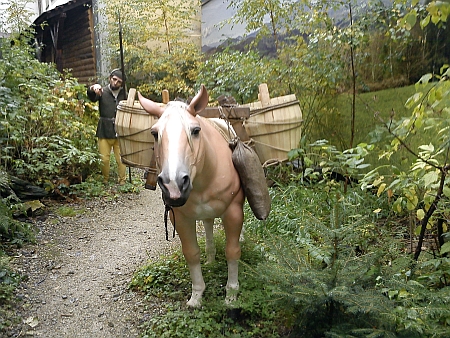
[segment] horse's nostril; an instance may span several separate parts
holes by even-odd
[[[189,187],[190,183],[190,179],[189,175],[184,175],[182,178],[182,189],[185,190]]]
[[[164,183],[163,179],[160,174],[159,176],[158,174],[157,181],[158,185],[161,187],[163,187]]]

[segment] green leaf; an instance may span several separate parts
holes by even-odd
[[[450,197],[450,187],[446,186],[444,186],[443,189],[443,193],[446,197]]]
[[[439,177],[439,176],[437,171],[431,171],[433,172],[429,172],[423,176],[422,180],[423,180],[425,187],[428,187],[438,181]]]
[[[386,183],[382,183],[379,187],[377,193],[378,198],[381,194],[382,194],[386,187]]]
[[[426,84],[429,83],[429,82],[432,78],[432,74],[428,73],[428,74],[423,75],[418,82],[418,83],[422,84]]]
[[[36,211],[38,209],[45,207],[39,200],[34,200],[30,201],[27,201],[23,203],[25,207],[31,209],[32,212]]]
[[[410,294],[409,292],[403,289],[404,290],[400,290],[398,296],[400,298],[404,298],[409,296]]]
[[[382,181],[383,183],[384,177],[385,176],[381,176],[379,177],[375,180],[374,180],[373,184],[374,186],[378,186]]]
[[[419,234],[420,236],[422,226],[417,226],[414,232],[414,234],[418,236]]]
[[[424,218],[425,214],[424,210],[422,209],[418,209],[416,213],[416,217],[421,221]]]
[[[407,30],[411,30],[414,26],[416,24],[417,18],[417,12],[414,10],[412,10],[412,11],[406,14],[405,19],[405,27]]]
[[[420,21],[420,25],[422,29],[428,25],[430,21],[430,17],[428,14],[424,19]]]
[[[390,290],[388,293],[389,298],[392,299],[397,296],[399,292],[397,291],[399,290]]]
[[[403,199],[404,198],[400,197],[394,202],[393,206],[393,210],[398,213],[401,213],[402,209],[402,203]]]
[[[441,247],[441,249],[440,254],[443,255],[446,253],[450,252],[450,242],[448,242],[444,243]]]
[[[431,144],[427,145],[420,145],[419,148],[420,149],[424,151],[433,152],[434,150],[434,146]]]
[[[406,103],[405,104],[406,107],[409,108],[413,107],[414,104],[418,102],[421,98],[423,94],[421,92],[417,92],[419,93],[416,93],[408,99]]]
[[[408,211],[410,211],[414,210],[417,204],[418,200],[417,196],[413,196],[413,200],[407,199],[407,204],[406,206]]]

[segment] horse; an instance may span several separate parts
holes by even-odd
[[[162,197],[166,207],[171,209],[170,218],[181,240],[182,251],[189,269],[192,285],[192,293],[187,303],[188,307],[200,307],[205,286],[200,263],[200,250],[197,239],[196,222],[202,220],[205,228],[207,264],[215,260],[215,250],[213,232],[214,218],[221,218],[226,237],[226,246],[225,251],[228,270],[225,302],[230,305],[236,300],[239,288],[238,275],[238,262],[241,256],[240,239],[244,216],[243,207],[245,197],[239,175],[232,162],[232,151],[220,128],[209,120],[198,115],[208,104],[208,94],[203,84],[189,104],[178,101],[170,101],[164,108],[138,93],[140,104],[147,113],[158,118],[157,122],[151,127],[151,133],[155,139],[154,150],[158,172],[157,182],[162,192]]]

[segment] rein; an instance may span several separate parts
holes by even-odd
[[[168,236],[168,214],[170,210],[172,212],[173,220],[173,238],[175,238],[175,215],[172,207],[169,205],[165,203],[164,221],[165,225],[166,241],[169,241]]]

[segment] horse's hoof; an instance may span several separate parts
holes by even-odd
[[[234,307],[234,303],[235,304],[237,300],[237,296],[236,295],[234,296],[228,296],[225,298],[225,302],[226,306],[230,307]]]
[[[201,299],[195,299],[191,297],[191,299],[187,302],[187,306],[193,308],[200,308],[201,306]]]
[[[237,298],[239,290],[237,289],[227,288],[226,293],[225,304],[230,307],[233,307],[237,300]]]
[[[194,308],[198,308],[201,307],[201,302],[203,291],[193,291],[190,299],[187,303],[187,306]]]

